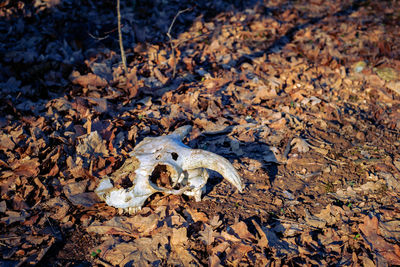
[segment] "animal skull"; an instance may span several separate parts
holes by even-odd
[[[109,205],[118,208],[122,209],[130,214],[140,210],[147,198],[156,192],[160,192],[168,194],[179,195],[183,194],[194,197],[196,201],[200,201],[203,192],[209,176],[206,169],[210,169],[219,173],[232,184],[242,193],[243,185],[240,177],[234,168],[228,160],[214,153],[198,149],[192,149],[182,143],[183,138],[190,132],[192,126],[184,126],[175,130],[172,134],[159,137],[147,137],[134,148],[129,157],[120,168],[109,177],[107,176],[101,180],[95,192],[103,200]]]

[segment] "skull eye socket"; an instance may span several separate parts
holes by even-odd
[[[175,162],[178,158],[178,154],[176,152],[172,152],[171,155],[174,161],[175,159]]]
[[[160,164],[158,164],[154,169],[150,177],[150,181],[159,187],[170,189],[172,189],[171,173],[169,169],[170,167],[166,165]]]

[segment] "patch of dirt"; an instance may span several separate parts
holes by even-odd
[[[41,265],[46,266],[52,266],[62,264],[73,265],[77,265],[90,266],[90,262],[92,262],[97,255],[94,249],[96,246],[102,243],[100,237],[93,234],[88,234],[85,230],[77,229],[71,229],[64,237],[62,242],[54,247],[53,251],[49,252],[47,256],[41,260]]]

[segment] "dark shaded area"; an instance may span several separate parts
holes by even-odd
[[[58,240],[49,250],[46,255],[42,259],[36,266],[46,267],[55,266],[79,266],[84,267],[93,266],[93,264],[88,261],[96,257],[86,253],[88,247],[92,247],[100,243],[100,238],[93,235],[87,235],[84,229],[76,228],[64,233],[62,239]]]
[[[24,0],[26,1],[6,1],[0,8],[0,14],[3,18],[0,22],[0,82],[6,84],[1,88],[0,97],[12,101],[12,107],[17,106],[18,110],[26,110],[21,102],[28,100],[33,101],[50,98],[60,93],[69,94],[72,88],[69,79],[71,72],[77,69],[82,75],[89,71],[83,62],[87,59],[102,57],[102,53],[106,53],[110,50],[119,51],[117,31],[116,5],[114,1],[81,1],[67,0],[42,2]],[[253,0],[239,1],[235,0],[207,1],[121,1],[124,45],[127,53],[128,63],[137,63],[141,55],[133,51],[139,44],[159,44],[168,42],[167,32],[175,15],[182,10],[190,8],[190,12],[186,12],[180,15],[173,26],[171,34],[174,38],[189,28],[198,19],[209,21],[222,12],[237,12],[254,6],[258,1]],[[7,107],[3,107],[2,111],[8,114]]]

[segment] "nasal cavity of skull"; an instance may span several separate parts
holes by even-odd
[[[125,176],[127,177],[122,178],[115,182],[115,187],[118,188],[122,188],[126,189],[132,187],[133,185],[133,183],[130,177],[129,176]]]
[[[171,167],[166,165],[160,164],[158,164],[154,169],[150,177],[150,181],[155,184],[159,187],[170,189],[172,189],[171,173],[169,169]]]

